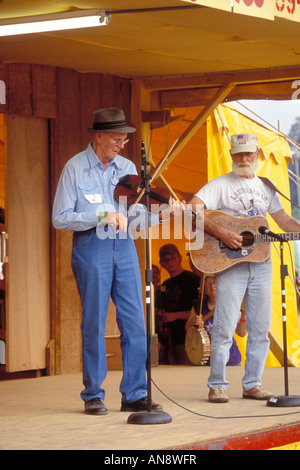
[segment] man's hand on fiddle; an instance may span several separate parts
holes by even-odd
[[[185,201],[181,202],[171,197],[170,196],[168,203],[168,208],[163,209],[160,214],[160,220],[163,221],[168,219],[172,217],[175,217],[179,215],[185,210],[185,206],[184,205]]]

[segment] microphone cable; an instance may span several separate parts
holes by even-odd
[[[168,396],[154,381],[151,377],[151,380],[153,384],[160,393],[171,402],[182,409],[188,412],[197,416],[205,418],[209,418],[219,420],[235,419],[262,418],[272,418],[282,416],[286,416],[298,414],[300,413],[300,409],[299,411],[284,413],[273,414],[251,415],[226,416],[213,416],[202,413],[197,412],[186,407],[177,402],[173,399]]]

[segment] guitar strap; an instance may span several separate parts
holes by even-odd
[[[268,178],[264,177],[258,176],[264,183],[272,189],[279,193],[282,196],[286,199],[292,204],[299,209],[300,209],[300,207],[286,196],[280,191],[279,191],[276,187]]]

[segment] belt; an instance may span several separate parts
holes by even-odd
[[[86,235],[92,232],[96,232],[96,227],[92,227],[91,229],[81,231],[77,231],[73,232],[73,237],[77,237],[81,235]]]

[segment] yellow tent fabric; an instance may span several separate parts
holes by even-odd
[[[256,174],[270,178],[277,188],[284,194],[289,195],[288,164],[291,154],[289,146],[284,138],[277,133],[270,130],[236,110],[233,105],[221,105],[214,112],[207,121],[208,160],[207,165],[208,181],[220,175],[231,171],[231,162],[229,137],[234,134],[247,132],[257,134],[261,151],[259,159],[260,165]],[[298,352],[300,343],[297,315],[296,295],[293,280],[287,276],[285,280],[286,294],[287,323],[288,355],[296,366],[299,366],[300,356]],[[280,259],[278,243],[274,243],[272,249],[273,275],[273,311],[271,329],[272,334],[281,345],[283,344],[280,268]],[[293,248],[291,244],[292,259],[288,248],[284,248],[284,261],[288,266],[288,272],[292,277],[294,270]],[[245,354],[246,338],[235,337],[241,350],[244,362]],[[266,366],[281,366],[270,350]],[[268,218],[271,230],[275,232],[281,231],[270,216]],[[287,213],[291,213],[289,202],[280,196],[283,205]]]

